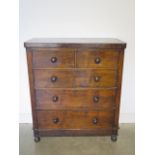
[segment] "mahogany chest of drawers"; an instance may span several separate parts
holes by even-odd
[[[117,39],[97,39],[93,38],[87,39],[37,39],[31,39],[23,44],[26,48],[28,67],[31,98],[33,122],[34,139],[37,143],[42,136],[71,136],[100,135],[111,136],[112,141],[116,141],[119,127],[119,114],[121,90],[122,73],[123,65],[124,50],[127,44]]]

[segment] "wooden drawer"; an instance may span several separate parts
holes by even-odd
[[[117,69],[117,65],[119,56],[119,52],[118,51],[113,49],[114,50],[110,49],[85,49],[81,50],[83,49],[77,51],[77,67],[82,68],[104,68],[113,69]]]
[[[115,115],[111,112],[95,111],[64,111],[58,111],[54,110],[56,111],[38,111],[37,113],[38,125],[39,129],[95,129],[108,128],[112,128],[113,119],[113,115]]]
[[[75,81],[74,75],[74,71],[70,70],[51,70],[45,69],[47,70],[38,69],[40,70],[34,70],[35,83],[35,87],[40,88],[50,88],[55,87],[55,88],[59,87],[57,88],[69,87],[73,87],[74,85],[74,79]]]
[[[54,88],[75,87],[115,87],[116,85],[116,71],[112,70],[90,69],[92,70],[80,69],[79,71],[78,69],[74,70],[68,70],[70,69],[62,70],[44,70],[38,69],[40,70],[34,70],[35,86],[37,88]]]
[[[116,86],[116,71],[112,70],[95,69],[86,69],[88,70],[84,69],[80,69],[82,70],[77,70],[75,73],[76,78],[75,79],[75,86],[78,87],[83,87],[83,88],[88,87],[97,88],[95,87],[99,88],[114,87]]]
[[[36,108],[39,109],[47,110],[48,109],[73,109],[80,108],[85,109],[83,108],[96,109],[100,109],[112,111],[114,106],[115,98],[115,89],[103,90],[91,90],[87,89],[83,90],[82,89],[78,90],[71,89],[65,90],[67,89],[37,89],[36,92],[36,101],[37,105]]]
[[[75,53],[74,55],[75,50],[74,49],[66,48],[43,48],[37,49],[39,50],[33,52],[33,68],[73,68],[75,64],[74,59],[75,59],[74,57]]]

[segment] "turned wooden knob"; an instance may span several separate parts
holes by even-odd
[[[52,64],[53,63],[57,62],[57,58],[56,57],[52,57],[51,60]]]
[[[96,81],[97,83],[100,79],[100,77],[96,76],[94,78],[95,83]]]
[[[58,100],[58,96],[53,96],[52,98],[53,102],[57,102]]]
[[[102,61],[101,60],[98,56],[95,60],[95,63],[98,64]]]
[[[97,124],[98,121],[97,118],[93,118],[92,122],[93,124]]]
[[[59,122],[59,118],[54,118],[53,121],[54,124],[57,124]]]
[[[52,76],[51,78],[51,82],[56,82],[58,78],[56,76]]]
[[[99,96],[95,96],[94,95],[93,100],[95,103],[99,102]]]

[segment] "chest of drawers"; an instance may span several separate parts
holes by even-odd
[[[28,67],[29,78],[31,98],[32,115],[33,121],[34,140],[38,142],[42,136],[79,136],[92,135],[97,136],[101,135],[110,136],[113,141],[116,141],[119,127],[119,113],[120,105],[121,87],[123,63],[124,51],[127,44],[117,39],[63,39],[37,39],[31,39],[23,44],[26,48]]]

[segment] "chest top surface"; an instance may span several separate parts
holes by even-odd
[[[31,47],[29,48],[41,47],[71,47],[76,48],[81,47],[88,48],[86,47],[95,48],[126,48],[126,43],[118,39],[112,38],[34,38],[25,42],[24,45],[26,48]]]

